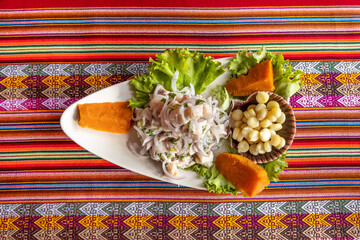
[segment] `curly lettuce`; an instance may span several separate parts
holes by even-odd
[[[175,72],[178,71],[179,75],[176,84],[177,89],[181,89],[189,86],[192,82],[196,94],[199,94],[205,90],[209,84],[215,80],[219,76],[225,72],[225,69],[222,67],[220,62],[214,61],[214,58],[195,51],[192,52],[187,49],[180,49],[168,49],[164,52],[156,55],[156,59],[149,58],[150,63],[148,67],[149,73],[140,75],[133,78],[130,82],[135,92],[135,97],[131,98],[129,106],[132,108],[141,107],[145,105],[149,100],[150,96],[149,96],[154,90],[157,84],[161,84],[167,90],[172,91],[171,81]]]
[[[247,50],[239,51],[229,64],[229,69],[231,72],[231,78],[236,78],[241,75],[245,75],[248,73],[249,69],[253,67],[257,64],[267,60],[272,60],[273,69],[274,75],[274,84],[275,88],[274,93],[278,94],[284,98],[288,98],[294,94],[299,90],[302,85],[300,77],[303,72],[299,70],[294,70],[290,64],[289,60],[284,60],[283,54],[279,53],[275,54],[267,51],[263,46],[259,51],[255,52],[248,52]]]

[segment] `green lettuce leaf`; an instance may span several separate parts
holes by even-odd
[[[273,161],[263,164],[257,164],[260,166],[264,169],[265,169],[268,174],[268,178],[270,182],[271,181],[275,182],[279,181],[277,175],[281,172],[287,167],[288,167],[288,163],[285,160],[287,153],[285,153],[277,159]]]
[[[200,177],[204,177],[207,179],[203,182],[209,192],[214,192],[218,194],[221,194],[230,193],[236,196],[239,191],[227,180],[225,178],[216,168],[215,163],[211,168],[207,168],[202,165],[198,164],[192,165],[189,169],[194,171],[197,172]]]
[[[230,106],[232,97],[230,95],[227,90],[226,91],[225,85],[217,85],[216,87],[211,90],[211,94],[217,101],[218,99],[218,107],[222,110],[226,111]]]
[[[255,52],[248,52],[247,50],[239,51],[229,64],[229,69],[231,72],[231,78],[236,78],[242,75],[246,75],[250,68],[263,61],[272,59],[272,62],[274,74],[274,84],[275,88],[274,93],[278,94],[284,98],[288,98],[294,94],[298,91],[302,84],[300,80],[300,77],[303,72],[299,70],[294,71],[288,60],[284,60],[284,56],[280,53],[276,54],[269,52],[263,47],[259,51]]]
[[[133,78],[130,82],[135,92],[135,97],[130,99],[130,107],[134,108],[144,106],[149,100],[149,96],[154,90],[157,84],[161,84],[167,90],[172,91],[171,80],[175,72],[179,71],[179,76],[177,80],[177,89],[181,90],[182,88],[187,87],[192,83],[196,94],[199,94],[206,89],[208,85],[212,82],[219,76],[225,72],[225,68],[221,67],[221,62],[214,61],[214,58],[195,51],[193,53],[187,49],[168,49],[164,52],[156,55],[156,59],[150,58],[150,63],[148,67],[149,73],[140,75]]]

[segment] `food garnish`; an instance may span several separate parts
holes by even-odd
[[[276,147],[278,150],[284,147],[286,142],[284,138],[276,133],[283,128],[282,124],[286,121],[286,116],[279,106],[279,103],[273,100],[269,101],[269,94],[266,92],[258,92],[256,96],[257,105],[253,104],[249,105],[244,112],[239,108],[231,112],[231,117],[234,123],[233,124],[232,138],[238,142],[237,149],[238,153],[244,153],[249,151],[252,155],[264,154],[272,151],[272,147]]]
[[[249,69],[248,75],[241,75],[233,79],[226,83],[226,88],[228,92],[234,96],[247,96],[254,92],[259,91],[272,91],[276,88],[274,86],[273,71],[273,67],[270,59],[257,64],[253,67]]]
[[[265,170],[249,159],[240,155],[227,153],[225,152],[220,154],[216,158],[216,167],[223,176],[239,191],[245,196],[253,197],[262,191],[270,182],[268,178],[267,173]]]
[[[78,122],[81,127],[88,128],[96,130],[123,134],[127,134],[131,126],[131,122],[133,114],[133,110],[128,106],[130,102],[126,101],[127,102],[115,102],[93,103],[78,104],[79,116],[79,120]]]
[[[294,71],[292,66],[290,64],[289,60],[284,60],[283,54],[279,53],[275,54],[267,51],[263,46],[260,51],[254,52],[248,52],[247,50],[239,51],[235,57],[231,61],[229,65],[229,69],[231,72],[231,78],[237,78],[241,75],[246,75],[252,67],[253,67],[257,64],[270,59],[273,66],[273,80],[275,88],[273,92],[283,97],[284,98],[288,98],[297,92],[300,88],[302,84],[300,80],[300,76],[303,72],[299,70]]]

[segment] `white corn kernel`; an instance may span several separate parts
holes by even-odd
[[[282,137],[280,137],[280,141],[278,145],[275,147],[278,149],[280,149],[285,146],[286,142],[284,138]]]
[[[252,104],[248,106],[247,110],[254,109],[256,108],[256,105],[254,104]]]
[[[258,112],[259,112],[264,109],[266,110],[266,105],[262,103],[263,104],[257,104],[255,108],[255,111]]]
[[[258,92],[256,96],[256,99],[258,103],[262,104],[266,103],[269,99],[269,97],[268,93],[264,92]]]
[[[248,126],[247,123],[243,123],[240,127],[240,129],[242,129],[247,126]]]
[[[277,134],[276,133],[274,130],[270,130],[271,136],[272,137]]]
[[[249,150],[250,154],[254,155],[254,156],[258,155],[258,153],[256,149],[257,144],[256,146],[256,144],[252,144],[251,146],[250,144]]]
[[[257,144],[256,147],[256,151],[260,154],[264,154],[265,153],[264,144],[261,142]]]
[[[249,149],[249,145],[247,141],[240,141],[237,147],[238,152],[241,153],[247,152]]]
[[[243,128],[241,132],[242,136],[245,138],[247,138],[249,134],[253,129],[248,126],[247,126]]]
[[[285,122],[286,118],[286,117],[285,113],[281,112],[281,115],[277,118],[276,122],[280,124],[283,124]]]
[[[270,140],[271,145],[275,147],[278,146],[281,140],[280,138],[281,138],[280,136],[276,134],[277,135],[272,136]]]
[[[252,130],[249,134],[248,139],[250,140],[248,141],[254,142],[258,141],[259,137],[259,131],[257,130]]]
[[[236,121],[242,120],[241,119],[243,114],[241,110],[239,109],[237,109],[233,111],[232,114],[232,118]]]
[[[271,115],[274,115],[276,118],[276,120],[279,116],[280,118],[281,112],[282,112],[280,108],[276,107],[272,108],[270,111]]]
[[[240,127],[243,123],[243,122],[239,120],[234,122],[234,126],[235,128]]]
[[[265,141],[267,142],[264,142],[264,148],[265,152],[269,153],[270,151],[271,153],[272,147],[272,146],[270,142],[269,141]]]
[[[259,134],[260,138],[263,142],[269,141],[271,137],[271,133],[269,129],[265,128],[261,130]]]
[[[269,127],[270,130],[278,131],[282,129],[282,125],[278,123],[274,123],[276,124],[273,124],[270,126]]]
[[[244,138],[241,133],[240,131],[239,134],[236,139],[238,142],[242,141]]]
[[[255,128],[259,126],[259,122],[257,118],[255,117],[250,117],[247,122],[248,126],[252,128]]]
[[[242,119],[243,122],[246,123],[248,119],[248,118],[244,116]]]
[[[270,101],[267,103],[267,107],[269,110],[275,107],[279,107],[278,108],[280,107],[278,102],[274,101]]]
[[[269,119],[265,119],[260,122],[260,126],[263,128],[265,128],[269,127],[272,123]]]
[[[255,117],[256,115],[256,113],[254,109],[249,109],[247,110],[250,116],[251,117]]]
[[[233,130],[232,138],[236,140],[238,138],[240,131],[240,127],[239,129],[238,127]]]
[[[260,122],[261,121],[266,118],[267,113],[267,109],[266,108],[261,110],[257,113],[257,118]]]
[[[249,112],[247,111],[249,110],[245,111],[244,110],[243,114],[245,118],[249,119],[251,116]]]
[[[273,115],[271,114],[270,113],[269,111],[266,117],[268,119],[272,122],[275,122],[277,118]]]

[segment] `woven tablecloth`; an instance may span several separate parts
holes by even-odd
[[[142,1],[137,4],[125,2],[65,1],[7,1],[1,3],[0,9],[0,239],[245,239],[360,239],[360,11],[355,2],[315,1],[302,1],[302,7],[283,1],[278,6],[247,2],[210,1],[208,6],[203,3],[153,1]],[[289,167],[279,175],[280,181],[271,183],[262,193],[252,198],[225,194],[219,195],[155,180],[115,165],[90,153],[69,139],[61,129],[59,119],[66,108],[83,97],[147,71],[148,59],[168,48],[187,48],[205,53],[217,58],[234,56],[241,49],[257,50],[262,46],[273,52],[282,52],[294,68],[305,72],[300,78],[304,85],[290,100],[297,120],[297,133],[287,156]]]

